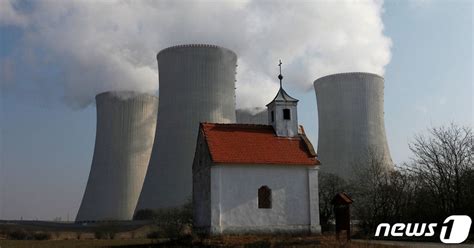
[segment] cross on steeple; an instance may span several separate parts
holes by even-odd
[[[283,77],[281,73],[281,67],[282,63],[280,58],[279,63],[279,65],[278,63],[280,74],[278,76],[280,83],[280,88],[282,88],[282,81]]]

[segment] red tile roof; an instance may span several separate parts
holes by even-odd
[[[300,136],[292,138],[278,137],[275,133],[273,127],[269,125],[239,124],[227,124],[201,123],[200,129],[206,140],[209,148],[211,157],[214,163],[253,164],[271,164],[294,165],[320,165],[312,149],[311,144],[307,144],[308,140]]]

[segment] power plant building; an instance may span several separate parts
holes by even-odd
[[[95,146],[92,164],[85,192],[75,221],[124,220],[131,220],[136,206],[150,158],[155,133],[158,104],[158,98],[153,95],[134,92],[124,91],[122,92],[105,92],[96,96],[97,116],[97,124]]]
[[[353,177],[356,169],[371,162],[380,162],[388,168],[393,167],[387,142],[384,123],[384,78],[378,75],[369,73],[353,72],[355,73],[344,73],[325,76],[314,81],[314,88],[316,93],[319,125],[318,146],[318,157],[321,162],[321,172],[333,173],[345,179],[349,179]]]
[[[281,139],[297,139],[299,143],[310,144],[303,132],[298,127],[296,106],[298,101],[287,94],[281,86],[282,77],[280,73],[280,89],[276,97],[266,108],[249,109],[235,109],[235,89],[237,56],[233,51],[219,46],[202,44],[172,46],[157,53],[159,76],[159,98],[150,94],[127,91],[105,92],[96,96],[97,116],[96,140],[92,164],[85,192],[76,218],[77,222],[108,220],[131,220],[136,212],[145,209],[157,209],[181,206],[193,200],[193,163],[196,168],[195,154],[213,154],[213,150],[196,148],[196,142],[211,139],[202,135],[222,132],[222,140],[233,136],[229,132],[235,132],[237,128],[243,134],[264,132],[273,143]],[[384,119],[384,77],[369,73],[355,72],[329,75],[314,81],[318,112],[319,130],[317,156],[312,148],[304,149],[311,159],[311,171],[303,166],[290,170],[306,179],[310,174],[312,179],[298,186],[305,187],[314,183],[315,190],[299,192],[310,196],[303,205],[317,202],[317,185],[317,171],[315,165],[324,173],[333,173],[347,180],[353,178],[358,168],[362,169],[376,158],[387,168],[393,168],[385,132]],[[301,228],[319,232],[319,215],[313,208],[311,214],[303,216],[295,222],[263,222],[253,227],[254,218],[249,218],[249,224],[232,221],[228,223],[214,223],[215,227],[232,229],[231,224],[274,230],[270,225],[279,224],[290,225],[297,223]],[[278,185],[279,180],[266,182],[265,178],[269,175],[265,173],[255,182]],[[198,196],[208,200],[208,193],[222,192],[216,189],[210,192],[203,188],[199,192],[205,194]],[[254,169],[266,163],[250,161]],[[279,171],[278,167],[261,170],[273,173]],[[263,124],[268,130],[247,130],[249,126],[261,129]],[[245,155],[236,164],[244,165]],[[229,174],[230,179],[237,179],[238,175]],[[257,192],[253,184],[249,194]],[[196,169],[194,187],[201,186],[196,180]],[[229,147],[228,151],[239,150],[235,147]],[[247,184],[244,180],[233,185]],[[243,140],[234,144],[246,144]],[[229,196],[228,202],[236,200]],[[291,182],[286,187],[292,190]],[[214,174],[219,178],[226,175]],[[288,199],[282,196],[282,203]],[[206,212],[210,204],[203,208]],[[214,169],[218,171],[232,169]],[[252,170],[238,169],[247,172]],[[232,188],[231,184],[224,187]],[[213,173],[204,175],[210,177]]]
[[[191,201],[192,195],[192,166],[198,133],[199,123],[204,122],[227,123],[235,123],[236,119],[235,106],[235,80],[237,57],[235,53],[228,49],[212,45],[201,45],[183,45],[171,47],[160,51],[157,56],[159,73],[159,93],[160,101],[157,128],[153,149],[145,180],[136,211],[143,209],[154,209],[179,206]]]

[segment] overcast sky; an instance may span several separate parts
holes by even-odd
[[[51,219],[58,217],[74,219],[85,188],[92,158],[95,135],[95,108],[93,101],[95,94],[109,90],[132,90],[157,93],[159,86],[156,53],[167,46],[189,43],[212,43],[232,49],[238,54],[237,105],[242,108],[262,107],[272,99],[278,87],[278,58],[283,60],[284,85],[290,94],[299,99],[299,118],[313,143],[317,145],[317,116],[315,95],[311,83],[319,77],[333,73],[359,71],[376,73],[385,77],[385,119],[387,136],[393,160],[397,163],[408,161],[411,155],[407,144],[415,134],[423,132],[429,127],[454,123],[473,126],[473,4],[469,1],[442,1],[428,0],[406,1],[334,1],[330,2],[260,1],[213,2],[157,1],[20,1],[0,0],[0,219]]]

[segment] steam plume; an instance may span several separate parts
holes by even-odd
[[[377,0],[320,2],[264,1],[207,2],[203,1],[47,1],[22,1],[0,0],[0,28],[13,28],[18,30],[20,39],[6,55],[1,55],[0,60],[3,87],[10,92],[25,90],[49,97],[60,96],[69,106],[80,108],[92,103],[96,93],[114,90],[133,90],[141,92],[155,92],[158,88],[157,64],[155,56],[158,51],[172,45],[190,43],[210,43],[233,49],[239,56],[237,82],[237,105],[241,108],[263,106],[271,100],[278,86],[276,76],[278,59],[282,58],[286,86],[302,90],[308,90],[316,78],[332,73],[351,71],[365,71],[384,75],[384,68],[390,60],[390,39],[383,34],[383,24],[381,18],[383,3]]]

